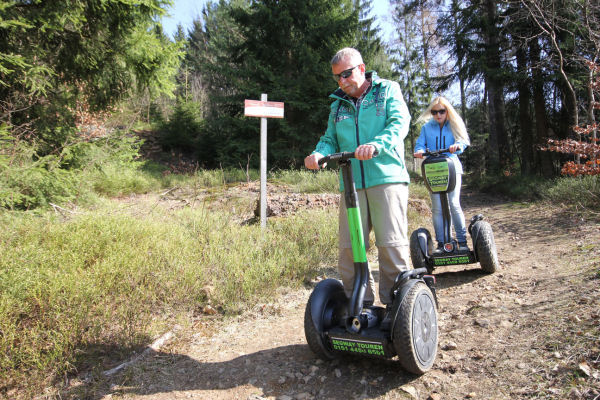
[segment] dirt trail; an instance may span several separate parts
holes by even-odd
[[[502,269],[492,275],[485,275],[474,265],[440,268],[436,270],[439,302],[439,346],[437,359],[432,370],[419,378],[404,372],[396,361],[346,358],[327,362],[316,359],[306,344],[303,329],[304,306],[310,293],[308,289],[284,293],[278,303],[258,306],[255,310],[232,321],[197,326],[193,332],[175,332],[175,338],[167,346],[111,377],[110,382],[97,390],[95,398],[150,399],[398,399],[474,399],[569,398],[600,399],[600,229],[598,225],[544,207],[509,203],[490,197],[465,193],[463,203],[466,217],[482,212],[492,225]]]

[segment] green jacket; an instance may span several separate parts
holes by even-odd
[[[408,133],[410,120],[410,115],[404,100],[398,83],[388,80],[380,79],[374,71],[366,72],[366,77],[372,81],[371,88],[362,100],[358,110],[353,101],[340,89],[329,96],[337,100],[332,103],[326,132],[320,139],[313,154],[317,152],[325,156],[338,152],[354,152],[357,147],[362,144],[369,144],[374,146],[379,152],[378,156],[366,161],[352,160],[352,165],[356,189],[362,189],[382,184],[395,183],[409,183],[409,177],[404,160],[404,140]],[[340,177],[340,190],[344,190]]]

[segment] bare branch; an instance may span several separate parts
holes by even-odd
[[[577,100],[575,92],[571,83],[564,69],[564,58],[561,50],[556,38],[556,31],[553,29],[554,23],[548,20],[546,13],[540,7],[538,3],[534,0],[520,0],[524,7],[528,10],[531,17],[536,24],[546,35],[551,41],[554,49],[558,57],[560,74],[568,88],[569,94],[574,104],[577,104]],[[573,112],[575,113],[574,118],[574,124],[577,125],[579,124],[578,112],[576,107],[574,107]]]

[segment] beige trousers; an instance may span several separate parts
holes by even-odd
[[[379,273],[379,294],[380,300],[384,305],[392,302],[390,291],[398,273],[409,269],[409,251],[407,235],[408,226],[406,213],[408,200],[408,185],[396,183],[380,185],[357,191],[361,217],[365,246],[369,248],[369,234],[372,229],[375,234],[375,244],[378,249]],[[339,222],[339,256],[338,267],[347,297],[350,298],[353,286],[354,276],[354,264],[344,196],[342,192],[340,201]],[[374,280],[370,270],[369,272],[369,280],[364,300],[366,302],[373,302],[375,297]]]

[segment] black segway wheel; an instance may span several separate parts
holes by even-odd
[[[396,314],[392,334],[393,344],[403,368],[412,374],[422,375],[432,367],[437,354],[438,336],[438,325],[436,304],[433,293],[424,282],[417,282],[400,301]]]
[[[338,280],[332,279],[327,279],[319,283],[312,292],[306,306],[304,320],[304,324],[305,336],[310,349],[321,359],[330,360],[335,358],[333,351],[329,343],[324,336],[324,332],[333,326],[337,325],[339,322],[347,301],[343,289],[343,285]]]
[[[433,251],[433,242],[430,234],[428,230],[424,228],[420,228],[412,232],[409,243],[410,255],[412,263],[414,269],[423,268],[427,268],[429,274],[433,272],[433,268],[428,265],[425,255],[421,249],[421,245],[419,241],[419,236],[425,236],[427,244],[427,250],[429,255],[431,255]]]
[[[478,221],[479,226],[476,233],[478,234],[475,246],[476,253],[482,270],[489,274],[496,272],[499,267],[497,252],[491,225],[486,221]]]

